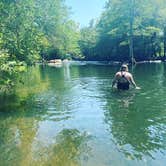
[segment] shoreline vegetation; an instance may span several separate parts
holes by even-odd
[[[37,62],[35,63],[44,65],[53,66],[59,66],[59,67],[63,65],[64,64],[87,64],[102,65],[120,65],[124,63],[125,64],[131,65],[133,63],[125,61],[124,62],[118,61],[94,61],[78,60],[73,60],[63,59],[65,60],[58,59],[55,59],[47,61],[41,62],[43,61]],[[160,60],[145,60],[143,61],[137,61],[136,63],[136,60],[133,64],[133,65],[145,63],[159,63],[166,62],[166,61]]]
[[[86,27],[80,27],[78,23],[71,19],[71,9],[61,0],[52,0],[46,1],[34,0],[26,1],[20,0],[18,1],[0,1],[0,16],[1,14],[0,28],[0,87],[5,87],[2,89],[10,90],[16,83],[23,68],[24,67],[17,67],[20,62],[26,66],[35,64],[37,60],[44,63],[50,62],[50,66],[58,63],[59,67],[64,59],[84,61],[105,61],[109,63],[118,62],[132,63],[153,62],[153,60],[157,60],[166,61],[166,5],[165,0],[151,0],[147,1],[125,0],[107,1],[99,18],[92,19]],[[132,58],[136,60],[136,62],[132,62]]]

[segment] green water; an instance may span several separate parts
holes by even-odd
[[[165,166],[166,160],[166,64],[162,63],[153,63],[149,64],[139,64],[133,70],[134,77],[136,82],[141,88],[141,90],[132,90],[124,92],[111,91],[111,83],[114,73],[118,70],[119,66],[92,64],[67,64],[61,67],[38,66],[29,68],[28,72],[22,76],[24,81],[24,85],[18,83],[14,94],[9,97],[1,97],[0,110],[0,165],[5,166],[102,166]]]

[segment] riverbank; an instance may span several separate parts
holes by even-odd
[[[65,64],[80,65],[114,65],[112,66],[117,65],[121,65],[123,63],[127,63],[125,64],[131,65],[131,63],[130,62],[112,61],[86,61],[80,60],[82,61],[76,60],[70,60],[64,59],[66,60],[55,59],[57,60],[52,60],[42,63],[41,62],[38,64],[42,64],[50,66],[60,67],[64,65]],[[146,60],[144,61],[139,61],[134,63],[134,65],[146,63],[161,63],[166,61],[158,60]]]

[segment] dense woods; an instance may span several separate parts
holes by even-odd
[[[0,90],[8,89],[13,85],[13,81],[21,71],[25,71],[25,64],[32,64],[37,61],[55,59],[55,58],[85,60],[106,60],[131,61],[132,56],[136,61],[160,59],[164,60],[166,56],[166,5],[165,0],[150,0],[146,1],[140,0],[108,0],[105,5],[100,17],[90,21],[89,25],[87,27],[79,28],[79,24],[70,19],[71,9],[65,5],[65,0],[49,0],[45,1],[41,0],[1,0],[0,3],[0,66],[0,83],[1,87]]]
[[[141,1],[131,0],[109,0],[106,4],[103,12],[92,29],[91,25],[87,28],[83,30],[82,36],[89,36],[88,39],[85,39],[88,46],[87,48],[84,40],[83,39],[84,47],[81,47],[81,49],[85,55],[86,59],[93,60],[117,60],[122,61],[131,59],[132,54],[137,61],[144,60],[162,59],[165,54],[165,47],[166,33],[165,29],[166,23],[166,4],[164,0],[151,0],[147,1],[139,0]],[[95,45],[91,45],[89,46],[88,43],[90,40],[93,44],[94,38],[95,33]],[[84,35],[85,32],[90,34]]]
[[[68,8],[62,0],[49,0],[45,1],[41,0],[1,0],[0,3],[0,46],[0,84],[1,85],[0,91],[4,91],[4,89],[9,89],[13,84],[13,79],[22,71],[25,64],[32,64],[36,61],[44,59],[47,60],[57,58],[69,58],[77,56],[80,56],[80,50],[78,45],[79,35],[78,25],[73,21],[69,18],[70,12]]]

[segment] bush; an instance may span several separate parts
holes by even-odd
[[[12,91],[13,87],[15,84],[15,82],[18,77],[18,73],[25,71],[26,67],[25,63],[16,61],[10,57],[7,51],[8,50],[1,50],[0,53],[0,94],[3,93],[7,93]]]

